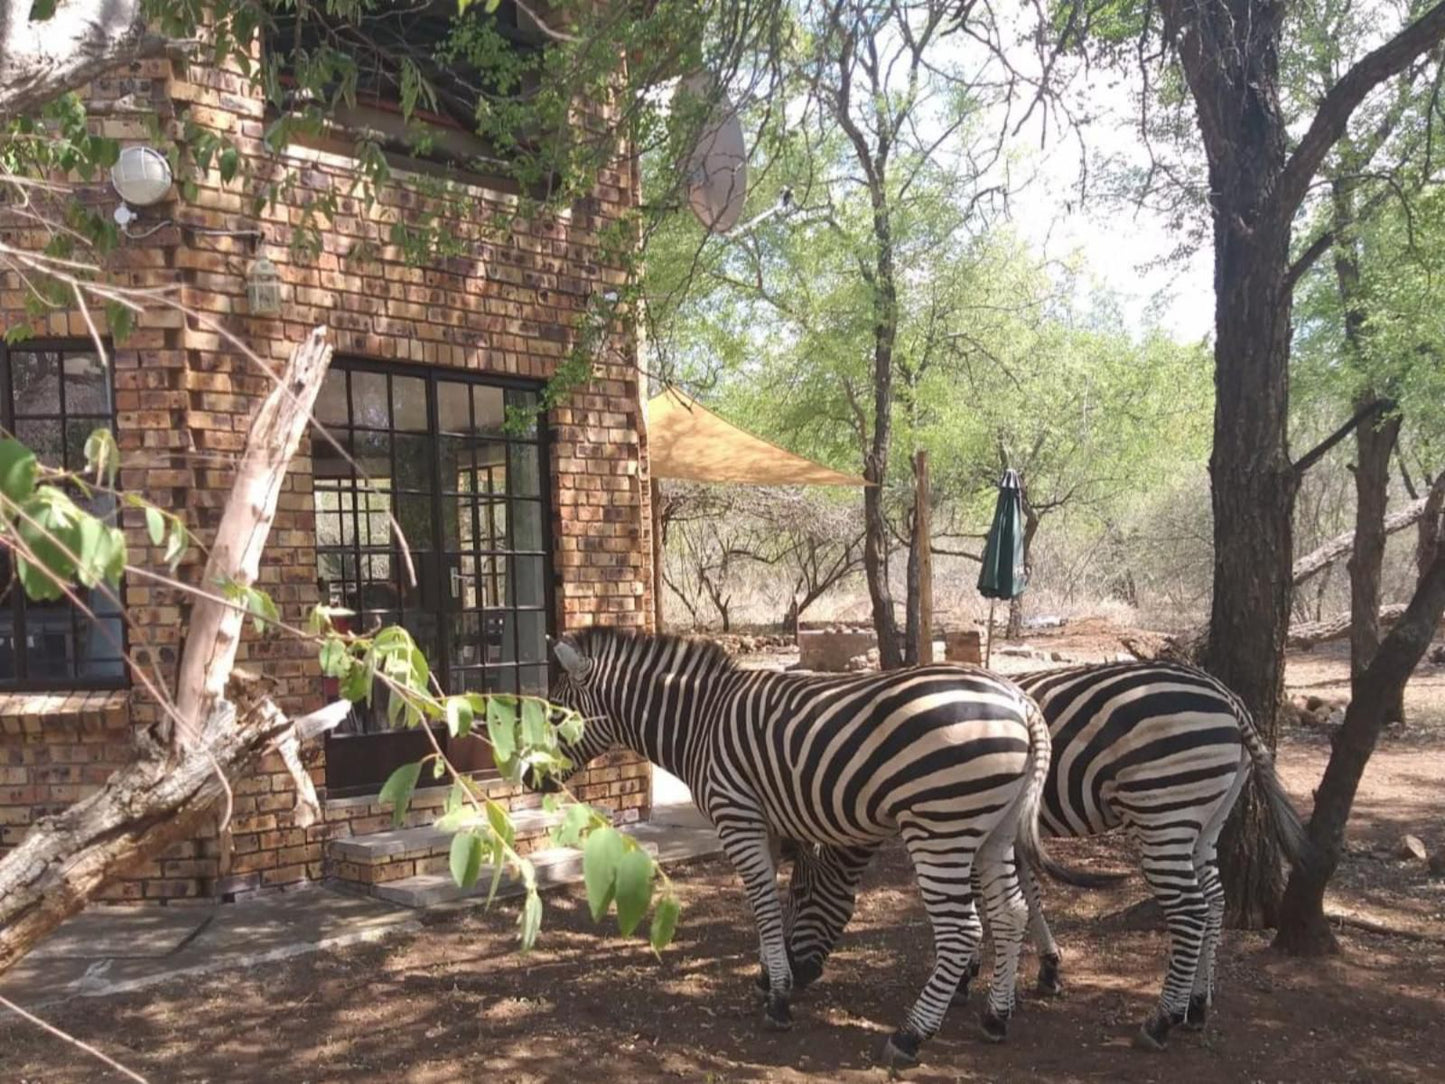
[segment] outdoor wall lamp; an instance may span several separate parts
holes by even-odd
[[[274,263],[264,256],[260,256],[250,264],[246,276],[246,286],[249,315],[271,317],[280,316],[282,304],[281,277]]]
[[[111,169],[111,184],[122,201],[114,213],[115,220],[123,229],[138,216],[133,208],[151,206],[162,201],[170,191],[173,178],[169,163],[164,155],[147,145],[133,145],[123,148],[115,164]]]

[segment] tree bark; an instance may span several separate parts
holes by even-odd
[[[107,72],[134,61],[162,55],[170,44],[166,38],[150,33],[141,0],[110,0],[103,4],[61,0],[51,18],[33,22],[27,17],[31,6],[28,0],[9,0],[0,11],[0,117],[35,116],[45,104]]]
[[[1026,498],[1023,505],[1025,519],[1022,550],[1026,578],[1032,579],[1031,549],[1041,518]],[[1005,638],[1010,641],[1018,641],[1022,636],[1024,609],[1023,597],[1020,593],[1009,600],[1008,620],[1005,634]]]
[[[100,791],[56,816],[43,819],[0,864],[0,973],[12,965],[61,922],[79,911],[105,883],[139,866],[202,825],[228,789],[224,779],[242,775],[269,749],[280,751],[298,786],[298,824],[307,824],[317,814],[314,788],[295,754],[301,728],[307,737],[340,721],[341,713],[324,710],[298,724],[289,720],[266,697],[259,679],[232,680],[226,700],[243,615],[234,606],[203,598],[195,603],[178,676],[177,712],[183,723],[162,735],[138,734],[136,760],[113,775]],[[217,583],[253,581],[285,476],[332,355],[324,328],[318,328],[295,350],[278,383],[257,411],[202,581],[209,591]]]
[[[1380,644],[1369,664],[1352,678],[1352,697],[1342,726],[1335,738],[1323,779],[1315,794],[1315,806],[1307,827],[1308,845],[1305,857],[1291,874],[1281,908],[1276,947],[1298,955],[1323,955],[1339,949],[1323,911],[1324,892],[1337,867],[1343,848],[1345,829],[1360,779],[1387,719],[1387,707],[1399,695],[1429,645],[1445,611],[1445,555],[1438,554],[1422,577],[1404,614]]]
[[[1442,521],[1442,516],[1445,512],[1445,469],[1432,481],[1419,522],[1416,551],[1417,568],[1422,577],[1433,562],[1438,551],[1441,533],[1445,525]]]

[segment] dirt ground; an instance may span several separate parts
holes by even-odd
[[[752,988],[756,939],[734,875],[720,858],[673,869],[686,908],[676,942],[656,960],[640,941],[598,936],[578,889],[549,895],[540,949],[524,959],[514,954],[515,904],[440,918],[414,936],[114,998],[74,1001],[49,1012],[53,1021],[154,1081],[322,1082],[583,1081],[619,1084],[653,1080],[827,1082],[882,1081],[874,1057],[921,987],[930,963],[930,936],[904,855],[894,846],[870,874],[856,917],[821,983],[798,996],[795,1029],[785,1034],[765,1032]],[[1157,996],[1166,952],[1161,931],[1134,928],[1118,914],[1146,895],[1137,875],[1108,892],[1076,893],[1055,886],[1046,900],[1063,951],[1067,994],[1057,1001],[1025,996],[1006,1045],[990,1047],[976,1036],[981,991],[967,1009],[955,1008],[908,1081],[1334,1082],[1445,1081],[1445,881],[1394,855],[1400,834],[1413,831],[1435,853],[1445,850],[1445,667],[1425,665],[1411,686],[1407,703],[1412,725],[1386,737],[1366,774],[1332,907],[1394,933],[1344,926],[1341,957],[1301,962],[1271,952],[1266,934],[1227,933],[1215,1016],[1204,1033],[1178,1032],[1163,1055],[1136,1052],[1129,1040]],[[27,1026],[0,1020],[0,1081],[10,1084],[67,1084],[117,1079],[82,1054]],[[1278,755],[1289,788],[1305,811],[1329,751],[1327,734],[1290,733]],[[1291,659],[1290,687],[1323,695],[1342,691],[1346,670],[1337,649]],[[1106,841],[1055,841],[1053,851],[1070,864],[1133,868],[1125,844]]]

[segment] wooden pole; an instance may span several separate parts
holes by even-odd
[[[991,653],[994,625],[994,609],[996,602],[991,599],[988,620],[987,637],[985,647],[984,664],[985,668],[989,668],[991,657]]]
[[[662,497],[656,476],[649,478],[652,531],[654,633],[664,632],[664,582],[663,573],[664,551],[662,504]]]
[[[933,588],[931,558],[931,521],[928,479],[928,452],[920,449],[915,456],[915,544],[918,555],[919,581],[919,629],[918,661],[921,666],[933,663]]]

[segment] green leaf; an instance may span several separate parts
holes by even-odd
[[[558,732],[562,740],[568,744],[574,744],[582,739],[584,732],[584,723],[581,714],[574,711],[568,711],[558,725]]]
[[[615,898],[619,927],[622,934],[627,937],[634,931],[651,904],[655,866],[651,857],[639,847],[624,854],[618,865],[616,877]]]
[[[558,846],[567,847],[574,847],[580,842],[582,835],[593,822],[595,815],[588,806],[575,803],[566,807],[562,822],[553,832],[553,836]]]
[[[34,494],[37,469],[37,461],[34,453],[18,441],[11,438],[0,439],[0,491],[11,501],[18,504],[27,500]]]
[[[466,736],[470,732],[473,722],[473,710],[470,701],[464,696],[452,696],[445,701],[446,719],[449,732],[454,737]]]
[[[157,508],[148,506],[145,510],[146,522],[148,535],[153,545],[160,546],[165,539],[166,531],[166,521],[164,516]]]
[[[521,949],[524,953],[530,950],[535,944],[540,928],[542,916],[542,905],[539,893],[534,888],[527,893],[519,920],[521,931]]]
[[[381,804],[393,804],[393,822],[396,827],[401,827],[422,769],[422,763],[420,761],[403,765],[392,772],[381,790],[379,798]]]
[[[371,654],[369,651],[363,660],[352,659],[349,670],[343,675],[339,688],[341,695],[354,703],[365,701],[370,702],[375,670]]]
[[[524,748],[549,750],[555,747],[555,735],[549,727],[547,719],[547,705],[541,700],[529,698],[522,701],[522,743]]]
[[[618,867],[625,850],[622,836],[612,827],[602,827],[593,832],[586,840],[583,850],[583,868],[585,885],[592,918],[596,923],[605,914],[614,897]]]
[[[516,714],[514,706],[500,697],[493,696],[488,699],[487,712],[487,722],[488,736],[493,749],[494,758],[499,769],[512,760],[516,753]]]
[[[33,0],[29,15],[29,21],[34,22],[48,21],[53,17],[58,0]]]
[[[239,152],[235,146],[229,146],[221,152],[218,160],[220,176],[223,183],[228,183],[236,176],[240,162]]]
[[[85,515],[64,492],[52,486],[41,486],[21,507],[18,530],[20,540],[30,555],[17,560],[17,573],[26,592],[33,599],[47,601],[64,597],[63,585],[70,583],[76,571],[74,556],[80,548],[79,524]]]
[[[483,855],[483,841],[472,832],[462,832],[454,836],[450,848],[449,865],[455,883],[460,887],[470,889],[476,884],[480,873]]]
[[[184,525],[178,517],[171,517],[171,532],[167,543],[164,559],[169,569],[174,572],[189,545],[189,535]]]
[[[120,452],[113,433],[107,428],[96,428],[86,440],[83,451],[85,456],[87,473],[93,474],[98,485],[102,478],[106,484],[113,487],[120,462]]]
[[[659,901],[653,915],[650,937],[651,945],[655,952],[659,952],[672,941],[680,915],[681,907],[680,903],[675,897],[668,895]]]
[[[495,801],[488,798],[485,805],[488,822],[494,833],[510,848],[514,842],[514,827],[506,810]]]
[[[246,607],[253,616],[253,626],[257,634],[264,633],[268,626],[279,622],[279,613],[273,599],[264,591],[253,586],[245,589]]]
[[[454,782],[448,793],[444,806],[444,815],[449,815],[467,808],[468,789],[459,779],[458,781]]]
[[[322,644],[319,654],[319,661],[322,674],[327,677],[339,678],[347,675],[351,668],[352,662],[347,646],[340,639],[330,638]]]

